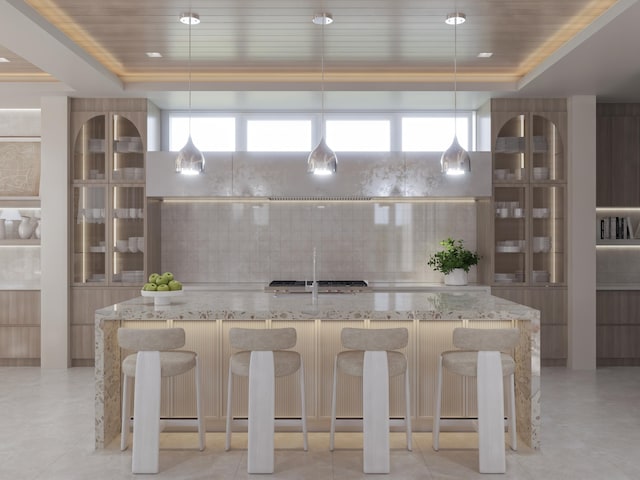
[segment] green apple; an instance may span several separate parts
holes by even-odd
[[[159,276],[159,274],[157,273],[152,273],[149,277],[149,283],[156,283],[157,279]]]
[[[166,284],[160,284],[158,285],[157,286],[157,291],[169,291],[170,289],[170,287]]]
[[[148,283],[147,283],[143,286],[143,290],[148,291],[155,291],[157,290],[157,286],[155,283],[151,282]]]
[[[170,272],[166,272],[162,274],[164,275],[163,276],[169,279],[167,280],[170,281],[174,280],[174,275]]]
[[[182,285],[179,281],[175,280],[171,280],[168,284],[171,291],[179,290],[182,290]]]
[[[169,279],[163,275],[159,275],[156,279],[156,282],[155,282],[158,286],[161,285],[166,285],[169,283]]]

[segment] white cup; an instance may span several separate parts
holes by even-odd
[[[128,240],[117,240],[116,243],[116,248],[118,251],[119,252],[127,252],[129,243]]]
[[[520,218],[523,217],[523,209],[521,208],[514,208],[513,212],[513,216],[516,218]]]
[[[144,252],[144,237],[136,237],[137,239],[137,248],[140,252]]]
[[[137,216],[137,209],[135,208],[129,208],[128,218],[136,218]]]

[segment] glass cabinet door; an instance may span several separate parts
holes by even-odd
[[[113,161],[112,180],[116,182],[124,182],[144,181],[144,157],[142,139],[140,133],[132,122],[124,116],[117,114],[113,114]]]
[[[140,186],[122,186],[112,186],[112,204],[113,218],[112,237],[113,257],[112,276],[111,281],[117,283],[140,284],[144,283],[144,206],[144,188]]]
[[[565,283],[565,257],[564,252],[565,238],[565,214],[564,210],[565,200],[565,190],[563,186],[543,186],[539,187],[532,187],[532,208],[531,212],[532,232],[532,262],[531,283]]]
[[[73,280],[74,284],[99,283],[106,283],[106,268],[107,248],[106,244],[107,230],[106,186],[73,186]]]
[[[76,138],[73,153],[73,170],[74,180],[99,180],[104,181],[106,173],[107,146],[106,141],[107,136],[106,127],[106,115],[98,115],[85,122],[81,128]]]
[[[564,180],[565,175],[564,166],[564,153],[562,141],[557,127],[553,122],[542,116],[538,115],[532,115],[531,154],[531,178],[533,182],[550,180],[555,181],[560,180]]]
[[[506,122],[498,134],[494,148],[494,179],[495,183],[506,182],[521,181],[526,180],[526,165],[525,161],[526,143],[526,130],[527,126],[526,117],[524,114],[515,116]]]
[[[527,242],[526,201],[525,187],[505,187],[494,188],[496,212],[495,210],[495,264],[494,283],[525,283]]]

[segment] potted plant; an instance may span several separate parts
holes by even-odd
[[[444,249],[435,253],[430,256],[427,263],[431,268],[444,274],[444,283],[447,285],[466,285],[469,270],[471,266],[478,264],[480,257],[476,252],[472,252],[464,247],[463,240],[455,240],[451,238],[447,238],[439,243]]]

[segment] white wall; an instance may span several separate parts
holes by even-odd
[[[568,99],[569,119],[569,150],[570,154],[568,176],[568,249],[569,261],[568,284],[568,367],[575,369],[596,369],[596,263],[595,233],[596,225],[596,100],[594,96],[575,96]]]
[[[64,97],[44,97],[42,101],[42,133],[41,184],[40,190],[42,221],[41,263],[42,267],[41,287],[41,367],[46,368],[66,368],[70,365],[69,332],[68,226],[67,222],[69,193],[68,152],[68,99]]]

